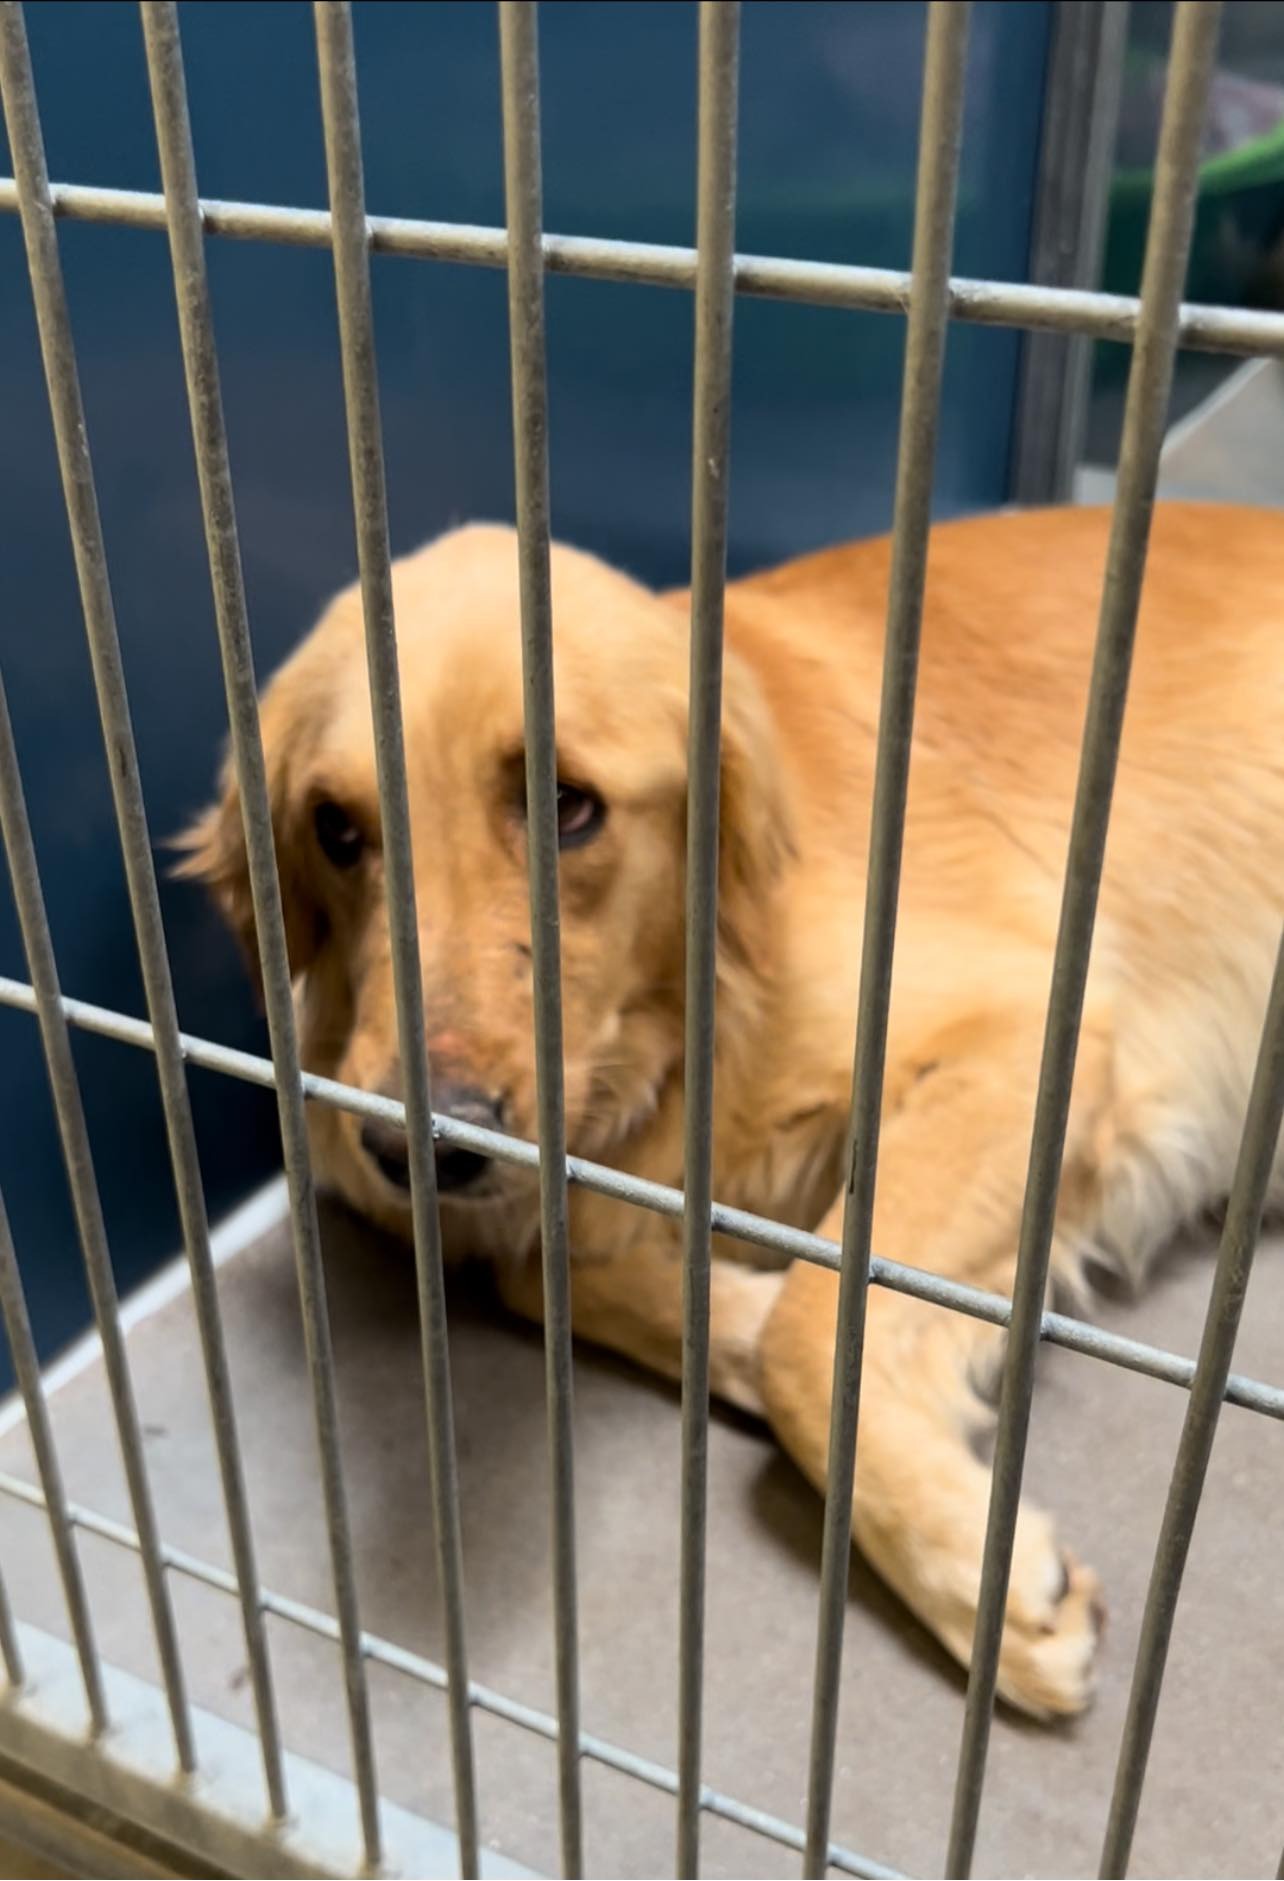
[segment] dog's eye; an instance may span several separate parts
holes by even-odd
[[[327,859],[338,869],[352,868],[361,858],[365,845],[364,835],[345,810],[337,803],[328,800],[317,804],[313,814],[314,827],[318,843]]]
[[[576,847],[590,840],[599,830],[605,817],[605,804],[594,793],[575,786],[559,783],[557,791],[558,835],[559,847],[563,849]]]

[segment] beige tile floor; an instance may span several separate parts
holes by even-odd
[[[1248,1875],[1273,1873],[1284,1831],[1284,1583],[1284,1433],[1274,1421],[1226,1411],[1177,1629],[1133,1872],[1144,1875]],[[1062,1514],[1066,1534],[1104,1573],[1112,1604],[1099,1703],[1079,1725],[1049,1732],[1003,1717],[995,1731],[978,1873],[1015,1876],[1093,1874],[1150,1555],[1185,1398],[1177,1389],[1056,1351],[1043,1364],[1029,1468],[1033,1490]],[[820,1533],[819,1505],[759,1428],[718,1416],[711,1444],[707,1781],[797,1821],[802,1806]],[[578,1361],[576,1414],[585,1727],[664,1762],[674,1757],[678,1408],[673,1392],[587,1351]],[[434,1656],[442,1647],[429,1524],[412,1278],[402,1254],[338,1211],[326,1211],[326,1237],[347,1465],[366,1625]],[[513,1696],[550,1707],[553,1689],[541,1355],[537,1339],[475,1298],[455,1300],[454,1356],[473,1674]],[[961,1676],[858,1563],[852,1569],[835,1832],[864,1851],[916,1874],[940,1872],[962,1708]],[[222,1284],[264,1580],[275,1589],[330,1609],[306,1389],[286,1232],[273,1230],[222,1271]],[[224,1562],[227,1554],[186,1295],[131,1333],[136,1379],[164,1533],[173,1543]],[[480,1720],[478,1733],[485,1840],[546,1873],[557,1871],[553,1760],[548,1747],[503,1723]],[[383,1782],[391,1798],[444,1822],[451,1816],[442,1702],[394,1673],[375,1670],[373,1685]],[[620,1876],[671,1872],[671,1806],[667,1799],[587,1765],[589,1871]],[[277,1627],[273,1644],[290,1747],[346,1770],[342,1699],[333,1647]],[[128,1515],[99,1370],[91,1367],[54,1398],[71,1494],[111,1514]],[[230,1600],[177,1582],[195,1702],[249,1723],[242,1653]],[[1195,1348],[1211,1270],[1202,1250],[1176,1255],[1142,1304],[1106,1306],[1104,1322],[1189,1353]],[[135,1673],[152,1666],[135,1563],[92,1538],[84,1545],[104,1654]],[[66,1628],[37,1516],[0,1502],[0,1543],[19,1612],[56,1632]],[[1284,1247],[1267,1244],[1254,1279],[1238,1369],[1278,1382],[1284,1348]],[[789,1856],[741,1830],[710,1824],[705,1842],[708,1874],[775,1876],[796,1871]],[[29,1472],[26,1433],[18,1428],[0,1442],[0,1467]]]

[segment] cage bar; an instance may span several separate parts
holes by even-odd
[[[141,13],[167,218],[186,386],[220,642],[248,638],[243,577],[229,462],[201,219],[177,9],[163,0],[142,0]],[[286,1783],[271,1666],[258,1596],[258,1576],[231,1391],[211,1269],[196,1297],[197,1317],[207,1349],[216,1444],[243,1607],[244,1633],[273,1814],[286,1814]]]
[[[703,1811],[801,1853],[805,1842],[800,1827],[705,1785],[700,1803]],[[678,1780],[674,1770],[586,1731],[581,1736],[582,1756],[670,1796],[677,1796]],[[445,1693],[449,1677],[444,1668],[420,1654],[373,1633],[361,1633],[361,1650],[365,1658],[431,1689]],[[469,1703],[478,1710],[556,1744],[559,1726],[555,1717],[475,1681],[469,1681]],[[262,1592],[263,1611],[306,1633],[337,1643],[340,1631],[332,1616],[266,1588]],[[219,1592],[235,1593],[234,1578],[225,1570],[168,1544],[162,1551],[167,1570]],[[136,1555],[139,1538],[128,1526],[75,1503],[69,1503],[70,1525]],[[840,1843],[830,1843],[829,1866],[874,1881],[897,1881],[900,1871],[865,1856]],[[22,1506],[43,1511],[46,1507],[42,1489],[0,1470],[0,1495]]]
[[[380,1822],[364,1662],[373,1659],[447,1695],[453,1739],[461,1866],[476,1871],[477,1825],[470,1713],[476,1707],[558,1744],[564,1872],[583,1868],[579,1763],[584,1756],[676,1797],[679,1874],[698,1872],[698,1831],[703,1812],[757,1832],[803,1856],[807,1872],[894,1873],[829,1839],[863,1327],[868,1283],[888,1287],[1010,1330],[976,1637],[963,1731],[947,1872],[971,1869],[1032,1394],[1034,1353],[1042,1339],[1185,1389],[1190,1394],[1152,1574],[1102,1859],[1102,1875],[1124,1874],[1129,1856],[1183,1570],[1223,1400],[1284,1418],[1284,1389],[1229,1372],[1284,1105],[1284,941],[1277,966],[1198,1360],[1102,1331],[1044,1307],[1064,1138],[1159,452],[1178,345],[1284,359],[1284,314],[1180,303],[1220,0],[1179,6],[1141,298],[953,278],[949,273],[968,7],[933,0],[925,68],[914,264],[910,273],[733,253],[737,5],[701,4],[700,214],[695,248],[543,234],[534,0],[501,0],[506,229],[365,215],[351,14],[345,0],[315,5],[331,206],[329,212],[198,198],[175,9],[170,0],[143,0],[165,194],[49,184],[18,0],[0,0],[0,77],[16,178],[0,179],[0,210],[21,215],[151,1024],[61,996],[1,689],[0,808],[33,983],[0,979],[0,1005],[35,1013],[41,1025],[135,1511],[135,1528],[68,1503],[60,1474],[15,1252],[0,1201],[0,1302],[29,1419],[42,1488],[0,1474],[0,1493],[48,1514],[95,1731],[107,1724],[98,1656],[74,1532],[83,1528],[142,1558],[179,1753],[191,1767],[189,1728],[166,1573],[178,1573],[240,1598],[272,1810],[286,1808],[264,1619],[271,1614],[338,1644],[343,1658],[367,1862],[377,1866]],[[870,1243],[889,988],[944,335],[949,319],[1136,343],[1050,997],[1013,1301],[874,1255]],[[885,670],[871,836],[843,1246],[713,1200],[714,940],[716,933],[719,708],[734,294],[909,315]],[[682,1189],[636,1178],[566,1154],[558,933],[555,753],[543,277],[545,272],[695,290],[686,1110]],[[526,721],[538,1118],[538,1145],[432,1113],[408,816],[368,258],[371,253],[506,268],[509,276]],[[406,1094],[404,1103],[300,1071],[205,270],[203,235],[333,248]],[[56,241],[56,218],[169,230],[235,758],[246,829],[273,1055],[271,1061],[179,1033],[139,782]],[[700,1782],[704,1538],[708,1415],[708,1274],[714,1231],[841,1275],[806,1832]],[[675,1772],[580,1730],[576,1636],[567,1185],[575,1184],[684,1223],[683,1521],[678,1766]],[[469,1680],[433,1140],[539,1171],[541,1191],[559,1711],[555,1718]],[[304,1104],[307,1099],[398,1124],[408,1133],[438,1556],[448,1618],[445,1668],[359,1629]],[[186,1061],[277,1090],[316,1416],[338,1618],[258,1587],[186,1080]],[[235,1574],[167,1546],[156,1531],[67,1028],[73,1025],[155,1052],[190,1268],[235,1563]],[[12,1683],[23,1678],[17,1629],[0,1581],[0,1652]]]
[[[678,1743],[677,1875],[697,1876],[699,1861],[710,1375],[710,1310],[716,1014],[721,704],[729,486],[740,7],[731,0],[702,0],[699,16],[697,199],[692,474],[692,560],[688,738],[685,945],[683,1293]]]
[[[1196,1361],[1058,1312],[1043,1313],[1039,1335],[1044,1342],[1189,1391]],[[870,1268],[870,1282],[1005,1328],[1011,1323],[1011,1302],[1005,1297],[874,1254]],[[713,1232],[838,1271],[841,1263],[840,1246],[819,1235],[714,1202]],[[566,1165],[569,1182],[676,1220],[682,1216],[682,1190],[623,1173],[586,1159],[568,1156]],[[433,1113],[435,1139],[532,1169],[539,1167],[537,1145]],[[271,1060],[184,1033],[180,1043],[186,1061],[270,1090],[275,1086]],[[306,1098],[404,1127],[404,1106],[394,1100],[311,1073],[302,1074]],[[140,1049],[152,1050],[152,1028],[144,1021],[65,996],[61,1002],[68,1024]],[[1284,1387],[1233,1374],[1226,1387],[1226,1402],[1284,1421]],[[34,1014],[34,993],[29,985],[0,975],[0,1005]]]
[[[1034,1367],[1045,1301],[1072,1084],[1159,462],[1177,343],[1180,297],[1190,247],[1204,118],[1220,20],[1220,0],[1181,0],[1175,18],[1141,291],[1141,314],[1130,375],[1100,618],[1083,739],[1039,1081],[993,1465],[993,1483],[947,1862],[950,1876],[967,1876],[974,1854],[1033,1391]]]
[[[382,844],[404,1095],[437,1564],[444,1611],[456,1820],[462,1873],[476,1874],[480,1857],[473,1743],[468,1709],[463,1560],[431,1099],[393,592],[368,249],[365,234],[364,181],[351,8],[328,0],[314,8],[334,241],[334,259],[351,469],[381,815]]]
[[[1099,274],[1104,249],[1123,85],[1129,12],[1127,0],[1064,0],[1052,10],[1036,199],[1031,234],[1030,275],[1043,286],[1088,286]],[[1068,338],[1054,333],[1025,334],[1010,475],[1011,501],[1030,504],[1071,501],[1084,441],[1092,365],[1092,345],[1081,335]]]
[[[8,1588],[4,1577],[0,1574],[0,1658],[3,1662],[10,1692],[15,1693],[25,1685],[27,1675]],[[0,1230],[0,1240],[9,1240],[6,1230]],[[97,1723],[92,1721],[94,1736],[98,1729]],[[0,1197],[0,1211],[3,1211],[3,1201]]]
[[[1087,336],[1127,344],[1134,340],[1139,316],[1138,298],[1095,291],[953,277],[949,289],[949,318],[975,324]],[[907,311],[912,278],[905,271],[777,257],[738,255],[735,262],[735,291],[751,296],[803,304],[900,315]],[[542,240],[546,273],[689,290],[694,286],[696,258],[693,248],[548,233]],[[408,218],[369,216],[368,235],[373,253],[498,268],[507,266],[507,235],[503,229]],[[1179,344],[1186,348],[1253,357],[1284,358],[1284,314],[1270,310],[1183,303],[1179,317]],[[331,220],[326,210],[207,199],[200,206],[207,235],[325,249],[331,245]],[[147,192],[58,183],[50,186],[54,213],[70,219],[109,225],[164,229],[164,198]],[[12,179],[0,178],[0,213],[16,211],[17,200]]]
[[[829,1836],[849,1563],[860,1385],[897,911],[931,514],[932,487],[948,314],[947,303],[962,129],[970,6],[935,0],[929,8],[921,116],[911,291],[906,342],[883,675],[870,832],[832,1392],[808,1792],[807,1875],[824,1877]]]
[[[1174,1466],[1147,1595],[1101,1861],[1102,1877],[1123,1877],[1127,1871],[1182,1579],[1205,1482],[1256,1248],[1284,1116],[1284,938],[1277,959],[1218,1256],[1198,1361]]]
[[[133,738],[75,362],[24,28],[17,0],[5,0],[0,22],[4,92],[39,328],[90,646],[135,922],[172,1142],[190,1129],[177,1022]],[[265,986],[291,1190],[299,1233],[299,1264],[310,1368],[314,1376],[340,1613],[354,1637],[357,1629],[352,1593],[352,1549],[342,1514],[333,1377],[320,1268],[320,1249],[306,1156],[305,1118],[293,1036],[293,1014],[259,738],[254,672],[246,644],[232,719],[246,816]],[[362,1663],[353,1651],[346,1664],[353,1715],[353,1746],[370,1860],[378,1861],[378,1812]],[[148,1576],[165,1593],[153,1517],[140,1525]],[[258,750],[259,801],[246,785],[245,745]],[[113,1317],[101,1328],[107,1365],[120,1338],[113,1294]],[[179,1184],[180,1204],[187,1203],[186,1173],[199,1180],[193,1153]],[[268,897],[274,897],[277,950],[266,918]],[[201,1286],[198,1246],[193,1278]],[[177,1662],[177,1644],[161,1658]]]
[[[16,0],[6,0],[0,14],[0,86],[20,197],[23,231],[60,471],[112,780],[113,801],[127,867],[146,843],[145,826],[138,828],[142,792],[129,787],[138,780],[119,648],[56,231],[49,205],[44,147],[22,10]],[[159,1558],[159,1538],[98,1189],[66,1022],[61,1007],[55,959],[12,743],[7,739],[5,835],[22,938],[30,969],[57,1120],[128,1489],[140,1540],[147,1595],[180,1767],[187,1773],[195,1768],[195,1751],[173,1609]]]
[[[26,1415],[41,1489],[41,1505],[46,1515],[84,1689],[92,1736],[100,1736],[110,1724],[97,1645],[83,1572],[73,1531],[74,1523],[64,1486],[18,1262],[7,1211],[0,1194],[0,1313]],[[22,1686],[24,1673],[7,1592],[0,1601],[0,1647],[11,1686]]]
[[[562,1872],[577,1877],[583,1868],[579,1673],[573,1453],[572,1313],[568,1213],[558,878],[558,795],[552,626],[546,351],[542,262],[542,182],[537,11],[533,0],[500,0],[499,15],[515,475],[522,651],[527,836],[530,895],[547,1415],[550,1464]]]

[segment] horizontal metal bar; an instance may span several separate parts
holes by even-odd
[[[370,1875],[354,1832],[354,1789],[344,1777],[291,1752],[284,1756],[292,1811],[282,1820],[263,1811],[258,1733],[192,1707],[202,1777],[196,1784],[174,1779],[158,1691],[151,1681],[105,1664],[104,1678],[114,1726],[101,1740],[86,1740],[72,1652],[59,1638],[20,1622],[19,1639],[31,1675],[27,1687],[0,1706],[0,1821],[25,1849],[52,1864],[39,1872],[117,1877],[207,1875],[264,1877],[266,1881],[298,1881]],[[386,1850],[379,1881],[447,1881],[458,1872],[457,1839],[447,1828],[385,1800]],[[480,1874],[488,1881],[534,1881],[532,1869],[484,1849]]]
[[[48,1704],[48,1686],[42,1682],[40,1693],[24,1699],[21,1707],[9,1704],[0,1720],[0,1818],[5,1824],[5,1847],[21,1850],[31,1873],[94,1876],[100,1881],[168,1881],[191,1870],[191,1854],[135,1828],[122,1813],[97,1805],[85,1821],[85,1792],[49,1780],[41,1757],[26,1764],[8,1754],[9,1727],[20,1714],[24,1726],[42,1699]],[[100,1759],[106,1746],[86,1745],[82,1738],[75,1750],[87,1761]],[[66,1648],[62,1646],[60,1671],[65,1672]],[[63,1642],[50,1641],[56,1653]]]
[[[700,1809],[801,1853],[805,1842],[801,1828],[706,1786],[701,1790]],[[677,1795],[678,1783],[676,1772],[593,1734],[580,1733],[581,1755],[670,1795]],[[357,1635],[361,1656],[445,1694],[450,1687],[446,1669],[427,1657],[364,1630]],[[556,1744],[559,1726],[554,1716],[512,1699],[484,1684],[470,1679],[467,1690],[469,1705]],[[338,1644],[341,1636],[337,1620],[308,1604],[260,1587],[257,1594],[262,1611],[312,1634]],[[238,1582],[230,1572],[170,1544],[161,1543],[160,1558],[166,1569],[223,1593],[236,1595]],[[71,1525],[132,1553],[140,1553],[139,1537],[128,1526],[78,1503],[66,1504],[66,1517]],[[838,1843],[829,1844],[828,1865],[871,1881],[898,1881],[899,1871],[875,1862]],[[0,1495],[43,1513],[47,1505],[41,1489],[7,1472],[0,1472]]]
[[[954,276],[949,289],[949,317],[973,324],[1085,335],[1130,344],[1140,311],[1137,297]],[[735,258],[735,291],[754,297],[860,311],[906,314],[909,301],[909,272],[797,259],[740,255]],[[693,248],[546,233],[542,241],[548,273],[643,285],[695,289],[696,256]],[[368,225],[372,253],[498,268],[507,267],[507,235],[502,228],[371,215]],[[206,235],[307,247],[331,246],[331,220],[328,211],[206,198],[200,206]],[[1246,356],[1284,357],[1284,313],[1185,303],[1178,319],[1181,347]],[[164,199],[156,193],[69,184],[52,184],[54,213],[69,220],[163,231]],[[11,178],[0,178],[0,214],[17,210],[16,191]]]
[[[1195,1360],[1052,1310],[1041,1316],[1041,1341],[1188,1390],[1195,1374]],[[871,1262],[870,1282],[1003,1328],[1010,1324],[1011,1302],[1006,1298],[875,1254]],[[818,1235],[717,1202],[713,1204],[714,1232],[791,1259],[804,1259],[838,1272],[841,1248]],[[568,1182],[671,1218],[681,1218],[684,1202],[681,1190],[574,1156],[567,1156]],[[184,1033],[179,1037],[186,1062],[269,1090],[275,1087],[274,1067],[269,1059]],[[539,1151],[534,1144],[433,1113],[434,1138],[527,1168],[538,1169]],[[307,1099],[405,1127],[404,1106],[395,1100],[304,1071],[301,1082]],[[63,995],[62,1006],[69,1024],[140,1049],[153,1050],[152,1030],[147,1022]],[[1224,1394],[1227,1403],[1284,1421],[1284,1388],[1233,1373]],[[0,975],[0,1006],[34,1014],[35,997],[29,984]]]

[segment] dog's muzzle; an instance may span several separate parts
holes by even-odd
[[[407,1136],[400,1127],[378,1118],[365,1120],[360,1133],[361,1147],[388,1183],[408,1194],[411,1185]],[[493,1164],[491,1158],[479,1152],[439,1141],[434,1145],[438,1192],[462,1194],[478,1186]],[[502,1104],[472,1089],[449,1090],[435,1089],[433,1095],[434,1108],[454,1119],[495,1131],[502,1127]]]

